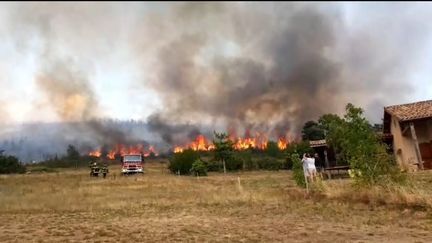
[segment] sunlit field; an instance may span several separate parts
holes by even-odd
[[[0,176],[0,242],[138,242],[142,241],[157,242],[187,241],[206,242],[411,242],[432,242],[431,191],[426,189],[413,192],[398,191],[393,194],[384,194],[378,191],[364,191],[351,188],[349,179],[337,179],[324,182],[323,192],[306,195],[304,190],[296,186],[289,171],[269,172],[265,171],[230,173],[210,173],[208,177],[177,176],[169,173],[164,163],[146,163],[145,175],[120,176],[119,167],[111,166],[107,178],[91,178],[87,169],[70,169],[49,173],[35,173],[20,175]],[[432,184],[432,173],[416,174],[416,184],[420,189]]]

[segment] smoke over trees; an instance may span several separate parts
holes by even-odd
[[[379,122],[383,105],[403,102],[415,92],[410,82],[420,61],[421,50],[426,48],[432,28],[429,6],[403,3],[384,4],[328,3],[242,3],[25,3],[4,3],[0,12],[0,36],[4,41],[1,47],[9,55],[0,62],[0,69],[12,72],[0,76],[0,83],[11,84],[17,82],[13,90],[25,90],[31,99],[26,103],[19,99],[1,100],[0,115],[8,116],[8,121],[20,120],[70,122],[85,122],[80,125],[65,127],[68,141],[85,133],[81,147],[117,143],[155,140],[168,144],[186,140],[200,133],[209,134],[213,131],[250,130],[265,132],[272,136],[299,135],[304,121],[313,120],[326,113],[340,113],[348,102],[365,107],[368,118]],[[94,120],[102,118],[113,118],[122,113],[147,121],[145,133],[131,134],[114,127],[108,128]],[[12,112],[12,107],[27,107],[26,111]],[[17,69],[12,63],[28,63]],[[23,78],[9,70],[27,75]]]
[[[263,130],[276,135],[282,135],[288,132],[298,134],[304,122],[325,113],[339,113],[347,102],[355,101],[368,107],[372,118],[378,120],[381,115],[383,105],[394,101],[396,97],[402,97],[409,93],[409,86],[403,77],[409,77],[405,72],[413,65],[403,57],[417,55],[416,51],[405,53],[398,45],[398,41],[424,43],[423,34],[415,42],[400,36],[407,28],[421,22],[422,16],[408,19],[409,14],[404,5],[393,5],[391,9],[397,9],[400,20],[388,18],[401,24],[398,28],[386,29],[386,36],[369,26],[350,27],[342,8],[338,8],[333,5],[280,3],[237,3],[223,4],[217,3],[172,5],[165,13],[149,16],[152,24],[157,23],[157,30],[150,29],[148,34],[158,41],[153,46],[157,47],[155,53],[156,59],[151,66],[152,78],[142,83],[146,86],[150,85],[162,98],[165,108],[157,114],[173,121],[221,123],[228,127],[236,127]],[[378,28],[385,28],[389,22],[378,22]],[[144,40],[144,45],[150,44]]]

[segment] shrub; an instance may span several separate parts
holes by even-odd
[[[251,151],[241,151],[243,152],[239,152],[238,155],[242,160],[243,164],[243,169],[248,170],[256,170],[258,169],[258,165],[257,161],[253,160],[252,157]]]
[[[26,170],[25,166],[21,164],[17,158],[13,156],[7,156],[0,154],[0,174],[22,173],[24,173]]]
[[[239,155],[235,154],[227,158],[226,163],[226,169],[229,171],[237,171],[242,169],[243,167],[243,160]]]
[[[281,153],[281,151],[280,151],[277,143],[273,141],[269,141],[265,150],[265,152],[267,155],[268,156],[278,158],[276,157],[280,157]]]
[[[263,158],[258,160],[258,165],[259,169],[266,170],[278,170],[282,168],[283,164],[281,161],[274,158],[271,158],[265,157]]]
[[[168,167],[171,172],[176,173],[180,172],[180,174],[189,174],[192,167],[192,164],[199,158],[199,154],[195,151],[189,149],[179,153],[175,153],[171,159]]]
[[[293,169],[293,162],[291,158],[289,157],[288,156],[285,160],[285,162],[283,166],[284,169],[291,170]]]
[[[195,175],[198,176],[207,176],[207,167],[205,163],[199,159],[192,164],[191,172]]]
[[[244,161],[244,169],[247,170],[257,170],[259,169],[257,161],[255,160],[249,159],[251,160],[248,160]]]
[[[212,172],[219,172],[223,170],[222,165],[220,161],[213,160],[209,160],[204,162],[207,168],[207,171]]]
[[[305,187],[306,187],[305,177],[304,176],[303,165],[301,160],[298,154],[294,153],[291,156],[291,160],[293,163],[292,172],[293,170],[293,178],[298,186]]]

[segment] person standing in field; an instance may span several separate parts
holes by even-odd
[[[308,154],[308,153],[303,155],[302,164],[303,162],[303,168],[306,179],[310,181],[311,182],[315,181],[316,175],[315,159]]]
[[[308,165],[308,173],[309,173],[311,177],[311,181],[315,181],[316,180],[317,172],[317,171],[315,163],[315,158],[309,154],[308,155],[307,163]]]

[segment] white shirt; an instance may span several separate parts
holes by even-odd
[[[306,159],[305,161],[308,169],[316,169],[315,164],[315,158],[306,158]]]

